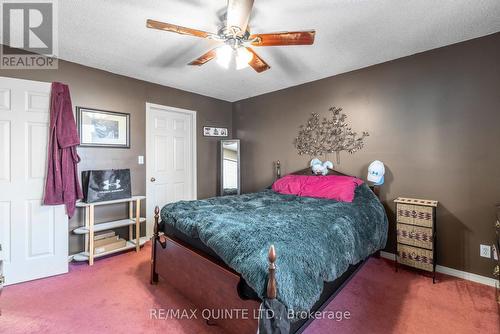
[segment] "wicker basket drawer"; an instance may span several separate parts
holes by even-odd
[[[398,262],[402,264],[408,265],[416,268],[425,270],[433,272],[433,252],[429,250],[398,244]]]
[[[433,232],[432,228],[426,228],[413,225],[402,224],[398,223],[397,226],[397,242],[429,249],[432,250],[433,248]]]
[[[397,213],[397,222],[399,222],[409,224],[413,224],[413,218],[411,214],[411,213],[415,211],[415,207],[414,205],[402,204],[397,204],[396,206],[397,210],[396,215]]]
[[[433,221],[433,207],[414,205],[398,203],[397,206],[397,221],[402,223],[421,226],[426,227],[432,227]]]

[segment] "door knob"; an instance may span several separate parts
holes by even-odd
[[[155,182],[157,180],[153,177],[151,177],[150,181],[153,182]]]

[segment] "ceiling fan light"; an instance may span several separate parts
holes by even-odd
[[[253,58],[253,54],[250,52],[244,47],[240,47],[237,51],[236,58],[236,68],[239,70],[248,67],[249,63]]]
[[[216,59],[218,64],[227,69],[229,67],[231,60],[233,52],[233,49],[228,45],[224,45],[216,49],[217,58],[216,56]]]

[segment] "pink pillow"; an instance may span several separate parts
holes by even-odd
[[[278,193],[295,195],[309,197],[331,199],[344,202],[352,202],[354,198],[354,193],[357,186],[363,183],[362,180],[354,177],[333,175],[328,176],[288,175],[274,182],[272,189]]]
[[[299,195],[306,179],[299,175],[286,175],[273,183],[272,188],[275,191],[282,194]]]

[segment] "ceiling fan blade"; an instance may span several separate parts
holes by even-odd
[[[149,28],[167,31],[185,35],[189,35],[204,38],[212,37],[217,35],[211,33],[195,29],[188,28],[176,25],[148,19],[147,22],[147,27]]]
[[[255,0],[228,0],[227,13],[227,26],[230,30],[231,27],[237,27],[241,30],[236,34],[242,36],[246,31],[248,24],[254,1]]]
[[[314,43],[315,35],[314,29],[309,31],[289,32],[276,33],[260,34],[254,34],[249,37],[250,40],[255,39],[255,41],[250,43],[254,46],[275,46],[298,45],[310,45]]]
[[[216,51],[217,50],[213,49],[204,54],[198,58],[189,63],[188,65],[195,65],[200,66],[206,63],[216,57]]]
[[[246,47],[247,50],[252,53],[253,57],[248,63],[256,72],[260,73],[269,69],[270,69],[270,66],[261,58],[260,58],[254,50],[248,47]]]

